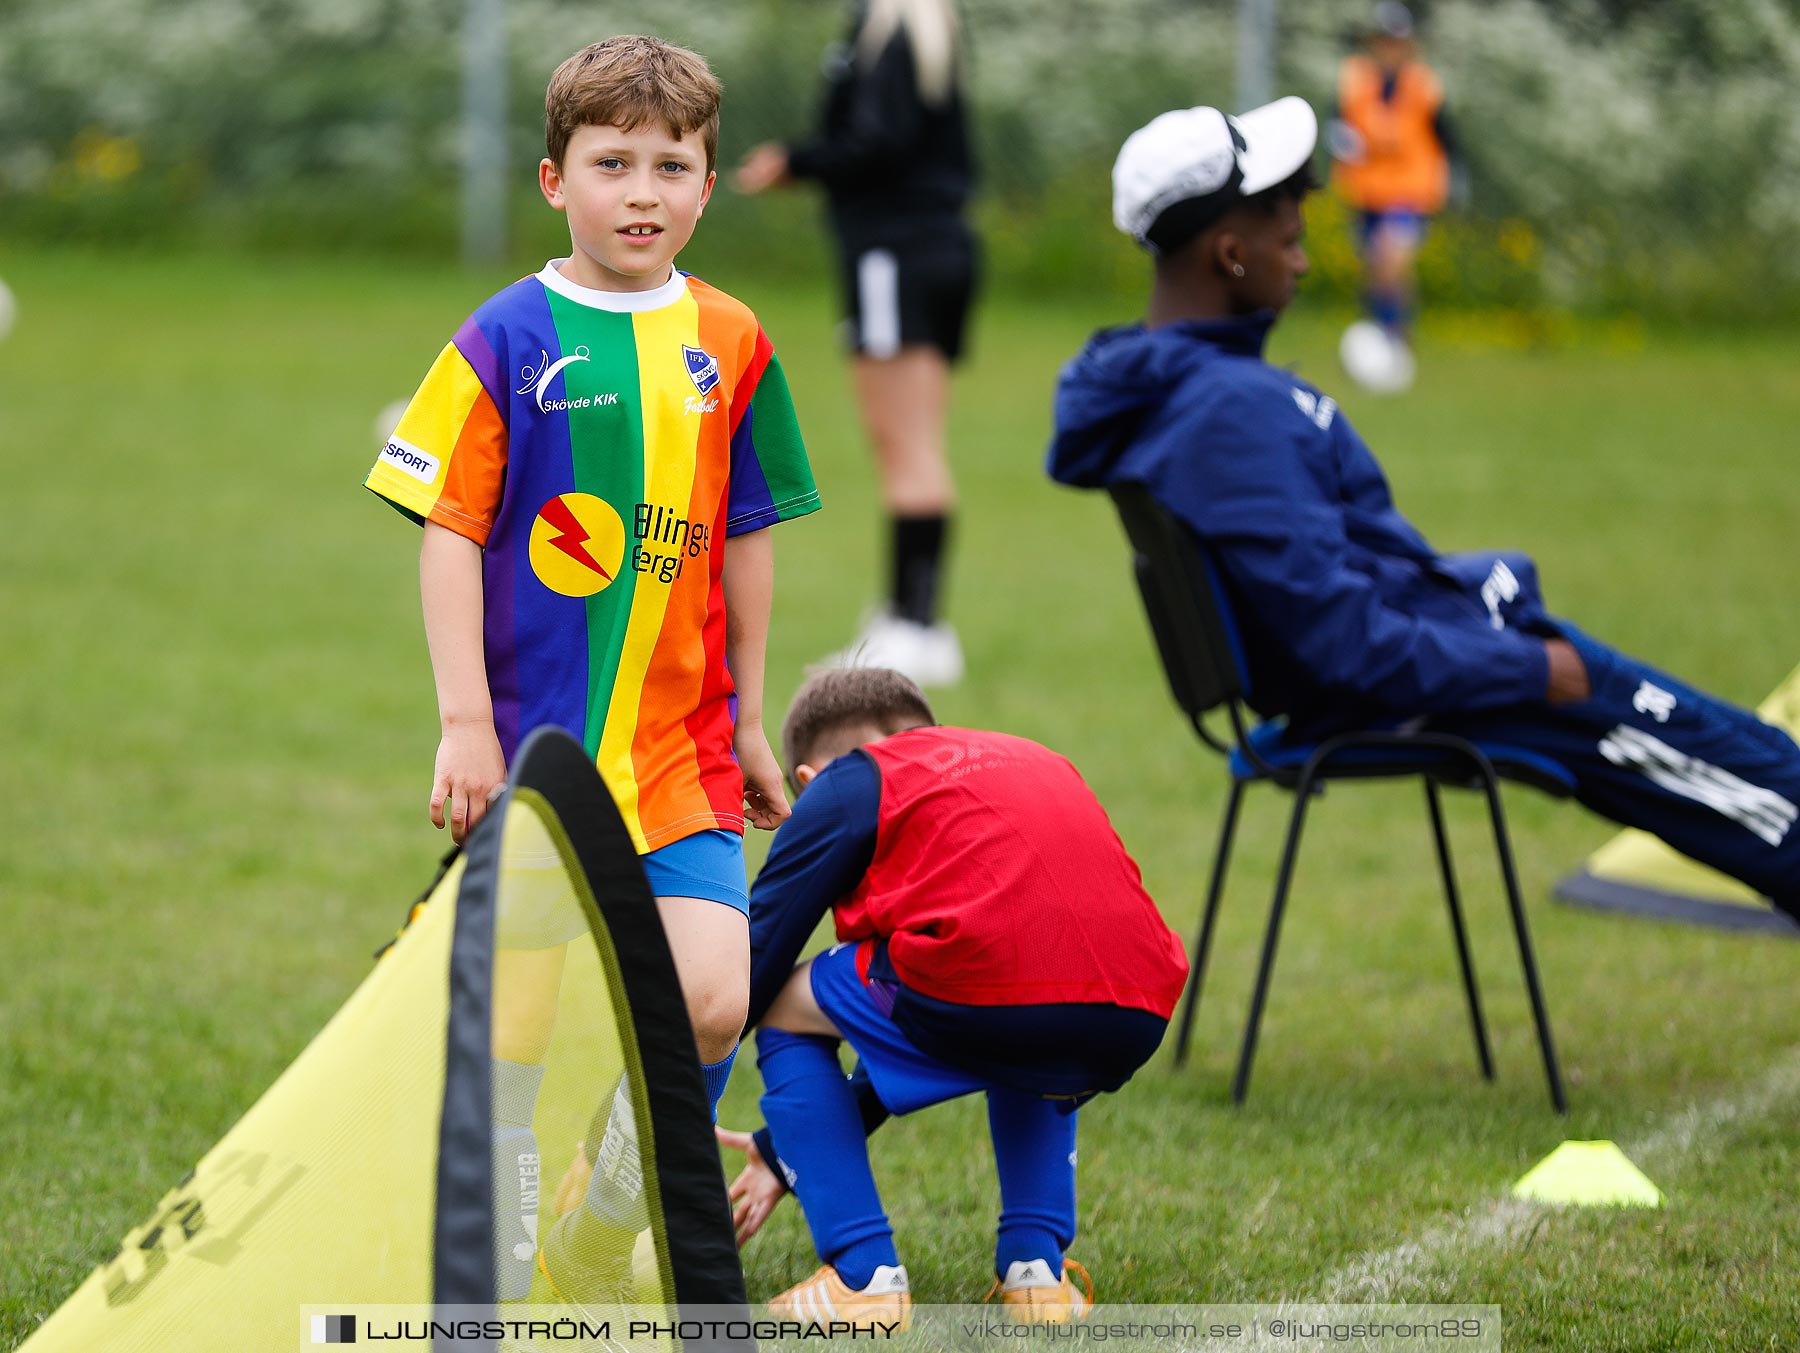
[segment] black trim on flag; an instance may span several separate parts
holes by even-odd
[[[491,1091],[491,995],[494,953],[495,894],[499,876],[503,823],[510,795],[496,802],[466,844],[464,874],[458,891],[448,973],[448,1003],[443,1106],[440,1122],[433,1260],[433,1301],[439,1305],[492,1305],[496,1299],[496,1275],[494,1271]]]
[[[560,729],[542,728],[529,735],[515,761],[512,785],[539,793],[556,813],[586,876],[617,955],[648,1096],[658,1186],[676,1305],[748,1306],[724,1177],[696,1045],[656,904],[627,829],[592,760],[580,743]],[[688,1340],[684,1349],[754,1347],[725,1340],[700,1342]]]
[[[697,1049],[656,903],[621,815],[583,746],[563,730],[545,727],[530,733],[515,758],[507,790],[468,839],[451,947],[444,1097],[437,1174],[433,1291],[435,1304],[494,1306],[491,1078],[491,1008],[496,902],[504,824],[516,791],[529,790],[543,800],[576,854],[617,962],[643,1080],[673,1302],[678,1308],[732,1306],[750,1314],[728,1198]],[[683,1353],[743,1353],[753,1342],[714,1338],[682,1341]],[[492,1346],[463,1342],[439,1346],[461,1350]]]

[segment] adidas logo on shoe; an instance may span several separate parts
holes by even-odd
[[[1058,1276],[1046,1260],[1012,1261],[1003,1278],[996,1280],[986,1299],[991,1300],[997,1293],[1009,1317],[1018,1323],[1060,1325],[1086,1319],[1092,1312],[1093,1294],[1091,1279],[1081,1264],[1065,1259],[1062,1273]],[[1080,1276],[1083,1290],[1078,1290],[1070,1280],[1071,1272]]]

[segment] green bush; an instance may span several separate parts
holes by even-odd
[[[21,241],[453,254],[457,247],[460,51],[441,0],[188,0],[13,0],[0,62],[0,234]],[[1431,306],[1525,313],[1577,310],[1755,321],[1790,317],[1800,305],[1800,122],[1790,93],[1800,84],[1800,12],[1762,0],[1439,0],[1419,3],[1430,57],[1443,76],[1470,167],[1470,205],[1432,228],[1421,263],[1421,291]],[[965,0],[985,190],[978,209],[992,284],[1038,292],[1140,294],[1141,263],[1110,227],[1108,168],[1121,137],[1162,109],[1203,101],[1230,106],[1233,0]],[[618,31],[655,31],[706,51],[728,88],[720,160],[727,168],[756,140],[804,134],[814,120],[820,51],[842,30],[848,6],[791,0],[688,0],[682,5],[508,0],[510,155],[516,167],[515,252],[522,260],[558,247],[556,223],[532,195],[530,167],[540,153],[541,88],[549,67],[581,43]],[[693,256],[698,266],[803,277],[821,270],[817,203],[803,194],[746,203],[722,188]],[[1336,66],[1349,42],[1340,0],[1280,0],[1278,85],[1329,109]],[[1350,302],[1357,286],[1348,221],[1324,196],[1313,207],[1314,291]]]

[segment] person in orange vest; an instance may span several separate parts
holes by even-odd
[[[1330,131],[1334,184],[1358,214],[1364,275],[1364,303],[1372,318],[1398,343],[1408,342],[1412,316],[1416,257],[1429,217],[1442,210],[1450,193],[1453,141],[1444,113],[1443,89],[1437,74],[1418,57],[1412,14],[1397,0],[1378,3],[1363,52],[1348,57],[1340,69],[1337,108]]]

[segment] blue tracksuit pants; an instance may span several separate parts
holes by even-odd
[[[1800,806],[1800,747],[1788,733],[1731,704],[1596,641],[1562,620],[1546,617],[1529,628],[1559,633],[1573,644],[1587,665],[1592,698],[1575,704],[1518,706],[1480,713],[1436,716],[1429,726],[1479,740],[1506,743],[1540,753],[1566,767],[1575,776],[1575,797],[1590,809],[1623,824],[1654,833],[1683,854],[1743,881],[1800,920],[1800,832],[1794,829]]]

